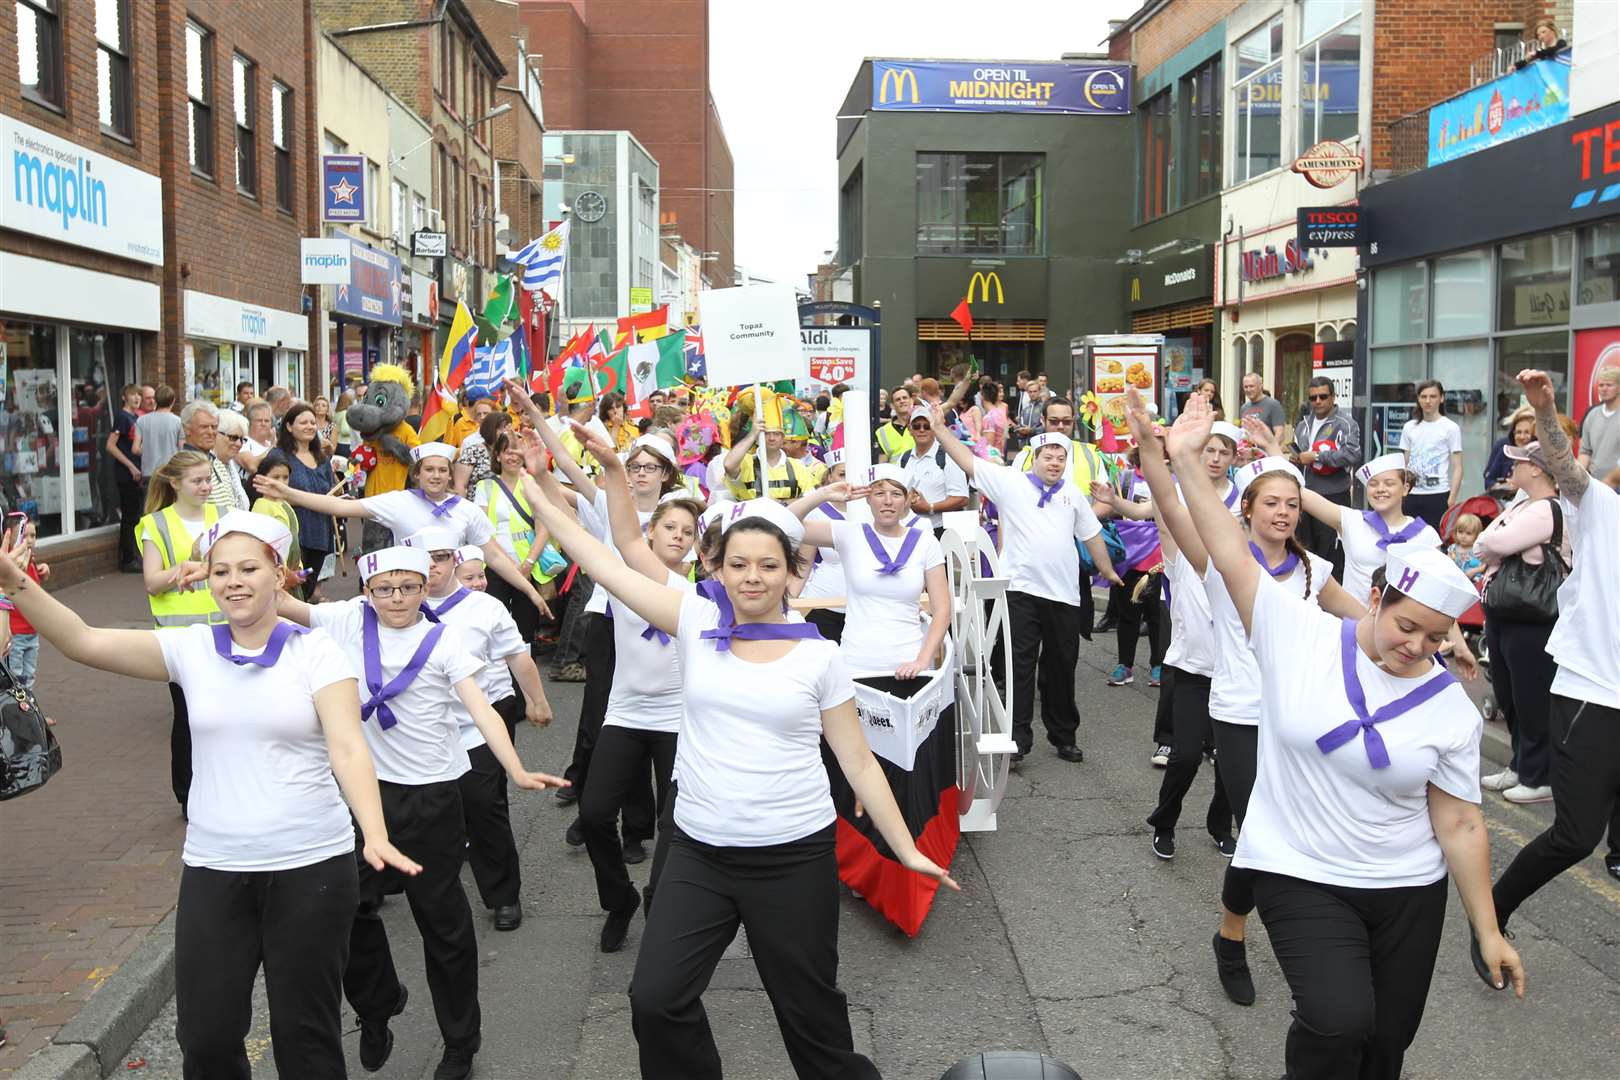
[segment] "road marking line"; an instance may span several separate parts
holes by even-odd
[[[1581,865],[1577,865],[1568,869],[1565,874],[1612,906],[1620,910],[1620,887],[1610,883],[1597,874]],[[1499,822],[1492,822],[1487,820],[1488,829],[1516,843],[1521,849],[1529,844],[1531,838],[1510,826]],[[1533,815],[1513,807],[1534,821]],[[1538,828],[1537,835],[1544,829]]]

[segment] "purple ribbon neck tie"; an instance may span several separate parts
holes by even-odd
[[[1374,726],[1397,717],[1428,701],[1457,680],[1443,667],[1430,679],[1401,697],[1387,703],[1371,714],[1367,710],[1365,696],[1356,668],[1356,656],[1360,649],[1356,641],[1356,620],[1344,619],[1341,632],[1341,666],[1346,697],[1356,716],[1319,737],[1315,742],[1322,753],[1327,754],[1353,739],[1358,732],[1364,732],[1364,745],[1369,762],[1374,769],[1385,769],[1391,764],[1384,742]]]
[[[1227,494],[1222,500],[1227,509],[1232,509],[1236,504],[1239,497],[1239,493],[1237,485],[1229,481],[1229,490]]]
[[[789,640],[800,639],[823,640],[818,628],[808,622],[760,623],[735,624],[734,609],[722,584],[713,579],[698,583],[697,592],[720,608],[720,623],[714,628],[700,633],[702,639],[715,641],[717,652],[728,652],[732,639],[753,640]]]
[[[428,504],[431,509],[431,516],[436,519],[444,517],[461,501],[459,497],[453,494],[449,495],[441,502],[435,503],[432,498],[418,488],[411,488],[411,492]]]
[[[1039,494],[1037,509],[1043,508],[1062,487],[1065,481],[1061,478],[1049,486],[1043,484],[1033,472],[1028,472],[1024,474]]]
[[[273,628],[262,653],[255,656],[246,656],[236,653],[229,626],[225,624],[217,624],[212,627],[214,647],[220,657],[238,666],[255,665],[266,668],[273,667],[277,662],[287,642],[295,636],[307,633],[309,629],[282,621]]]
[[[891,559],[877,534],[871,525],[865,524],[862,528],[866,540],[879,564],[878,573],[885,576],[898,574],[907,564],[921,537],[920,531],[914,528],[907,530],[898,553]]]
[[[366,688],[370,696],[362,706],[362,721],[369,720],[375,711],[381,730],[387,731],[398,723],[397,719],[386,703],[409,687],[426,663],[444,631],[443,625],[435,625],[430,628],[403,669],[385,685],[383,679],[378,623],[375,611],[368,603],[363,606],[362,621],[362,647]]]
[[[1264,555],[1258,545],[1251,541],[1249,545],[1253,557],[1258,564],[1274,579],[1286,577],[1292,574],[1300,562],[1297,554],[1292,552],[1287,553],[1286,557],[1274,567],[1268,564]]]
[[[1366,510],[1362,515],[1365,522],[1377,535],[1376,546],[1379,550],[1387,550],[1390,545],[1404,543],[1410,540],[1427,527],[1427,523],[1420,517],[1413,519],[1396,532],[1392,533],[1381,515],[1372,510]]]
[[[641,637],[645,640],[651,641],[656,639],[661,646],[668,646],[671,641],[670,635],[650,623],[641,633]]]
[[[845,521],[847,516],[829,503],[820,503],[819,508],[822,513],[833,520],[840,521]]]
[[[438,622],[440,618],[464,600],[471,594],[472,590],[463,585],[435,608],[430,603],[424,602],[422,606],[424,613],[428,615],[431,621]]]

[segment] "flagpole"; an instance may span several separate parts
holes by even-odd
[[[765,432],[765,419],[763,411],[763,396],[760,383],[756,381],[753,385],[754,411],[754,421],[757,432],[756,449],[758,453],[758,475],[761,485],[760,490],[763,497],[769,497],[769,473]]]

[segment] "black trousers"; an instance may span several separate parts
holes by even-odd
[[[1446,909],[1446,877],[1425,886],[1362,889],[1322,884],[1271,873],[1255,873],[1254,889],[1260,914],[1294,998],[1293,1020],[1286,1038],[1285,1058],[1288,1076],[1302,1080],[1399,1080],[1405,1053],[1420,1027],[1440,940]]]
[[[1441,529],[1441,521],[1448,508],[1449,493],[1442,493],[1420,495],[1410,494],[1404,497],[1402,509],[1405,516],[1421,518],[1438,533]]]
[[[1257,761],[1258,727],[1214,720],[1214,733],[1218,773],[1237,823],[1241,830],[1256,777]],[[1224,875],[1222,889],[1222,906],[1235,915],[1247,916],[1254,909],[1253,872],[1229,864]]]
[[[592,755],[591,777],[580,799],[580,817],[585,844],[593,866],[601,909],[608,912],[625,912],[636,903],[636,894],[625,864],[617,827],[618,819],[627,802],[644,784],[649,764],[653,772],[657,806],[661,818],[666,804],[675,756],[677,736],[674,732],[653,732],[613,725],[603,727]]]
[[[1151,586],[1137,603],[1131,602],[1130,597],[1139,582],[1149,576],[1139,570],[1129,570],[1123,576],[1124,586],[1111,586],[1111,592],[1118,591],[1118,622],[1116,629],[1119,663],[1127,667],[1134,667],[1142,623],[1145,618],[1148,628],[1150,666],[1161,666],[1167,646],[1167,630],[1160,590]],[[1111,595],[1110,608],[1115,603]]]
[[[171,783],[173,792],[184,813],[187,806],[192,778],[192,747],[186,700],[181,685],[172,682],[168,684],[171,697],[173,712],[171,727]]]
[[[1161,687],[1155,709],[1153,732],[1154,747],[1171,745],[1173,741],[1173,706],[1174,692],[1173,685],[1175,668],[1167,666],[1162,670]]]
[[[129,477],[126,471],[122,471],[117,481],[117,488],[120,519],[118,558],[120,567],[141,564],[141,554],[135,540],[135,528],[143,515],[144,493],[143,485]],[[122,470],[121,465],[115,467]]]
[[[457,781],[460,790],[469,864],[483,904],[489,909],[519,904],[521,885],[520,863],[510,819],[507,774],[488,745],[484,744],[468,751],[471,769]],[[515,696],[507,696],[492,704],[505,723],[509,735],[515,736],[516,723],[523,710],[522,702]]]
[[[880,1075],[871,1061],[854,1052],[846,998],[838,986],[838,885],[833,825],[797,842],[754,848],[721,848],[700,843],[677,830],[663,872],[658,902],[647,924],[629,992],[643,1080],[719,1080],[722,1063],[700,998],[739,923],[746,929],[755,964],[772,1005],[794,1073],[802,1080],[869,1080]]]
[[[1213,745],[1213,724],[1208,711],[1210,677],[1167,667],[1160,698],[1170,697],[1172,718],[1171,754],[1161,781],[1158,804],[1146,822],[1155,829],[1174,830],[1179,820],[1184,798],[1192,785],[1202,762],[1205,749]],[[1213,793],[1206,816],[1206,828],[1213,838],[1232,835],[1233,815],[1217,760]]]
[[[552,655],[551,662],[553,671],[569,663],[584,663],[588,646],[585,632],[586,616],[584,609],[594,589],[594,583],[584,573],[571,571],[575,577],[567,593],[559,593],[559,597],[566,605],[562,611],[556,650]]]
[[[806,616],[806,621],[814,625],[826,640],[840,643],[846,620],[846,613],[829,609],[813,609]]]
[[[492,572],[488,574],[487,592],[499,600],[512,616],[525,643],[532,646],[541,623],[540,611],[528,597],[502,578]]]
[[[262,963],[268,993],[273,1055],[279,1076],[339,1080],[347,1075],[341,1037],[341,988],[358,894],[354,856],[345,853],[304,867],[283,871],[236,872],[184,866],[176,915],[175,968],[178,1041],[186,1080],[250,1080],[252,1073],[243,1042],[251,1026],[254,982]]]
[[[1489,669],[1492,691],[1509,727],[1512,746],[1512,766],[1522,784],[1532,787],[1547,786],[1551,760],[1550,712],[1552,683],[1558,666],[1545,649],[1554,625],[1519,622],[1488,616],[1485,623],[1486,642],[1491,660]]]
[[[572,759],[564,774],[574,791],[582,793],[588,788],[588,776],[594,748],[600,735],[611,690],[616,654],[612,624],[605,614],[590,613],[583,616],[586,678]],[[656,814],[650,768],[644,768],[642,777],[624,804],[623,829],[625,841],[645,841],[653,837]]]
[[[1313,515],[1301,512],[1297,526],[1295,536],[1306,549],[1331,563],[1335,579],[1342,581],[1344,568],[1345,554],[1336,529],[1316,519]],[[1352,504],[1350,490],[1335,493],[1315,492],[1338,506],[1348,507]],[[1433,523],[1438,531],[1438,519]],[[1359,602],[1364,598],[1356,598]]]
[[[1013,735],[1020,752],[1027,753],[1032,749],[1034,698],[1038,686],[1041,699],[1041,714],[1049,742],[1055,747],[1075,746],[1080,720],[1075,695],[1075,667],[1078,660],[1081,608],[1016,590],[1007,593],[1012,649]]]
[[[478,951],[471,910],[459,876],[465,852],[466,835],[459,787],[455,780],[415,786],[379,781],[384,816],[391,842],[423,867],[414,878],[389,868],[378,872],[356,854],[359,872],[359,906],[352,923],[349,963],[343,977],[343,988],[350,1005],[361,1020],[382,1021],[392,1016],[401,989],[385,927],[377,911],[389,879],[403,878],[405,894],[422,939],[428,983],[440,1032],[447,1046],[477,1047],[480,1036],[481,1016],[478,998]]]
[[[1551,716],[1552,746],[1550,776],[1555,812],[1554,824],[1522,849],[1493,887],[1498,919],[1504,925],[1521,904],[1544,885],[1592,853],[1600,843],[1620,800],[1620,710],[1555,695],[1552,699]]]

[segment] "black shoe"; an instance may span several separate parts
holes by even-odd
[[[1212,837],[1214,845],[1224,858],[1230,859],[1234,857],[1237,845],[1236,840],[1229,834]]]
[[[370,1072],[377,1072],[386,1064],[394,1045],[394,1038],[387,1018],[377,1021],[360,1020],[359,1058],[363,1068]],[[401,983],[399,998],[390,1016],[397,1016],[403,1011],[408,1000],[408,988]]]
[[[622,852],[623,861],[628,865],[637,865],[647,860],[647,852],[642,841],[636,840],[627,840],[623,843]]]
[[[1027,755],[1027,751],[1017,751],[1011,755],[1010,764],[1016,766],[1022,763]]]
[[[1173,831],[1165,829],[1161,829],[1154,832],[1152,840],[1152,850],[1157,857],[1163,860],[1170,860],[1174,858],[1175,852],[1175,843]]]
[[[569,785],[571,786],[557,789],[554,795],[554,799],[559,805],[564,806],[572,805],[578,801],[579,795],[576,789],[576,785]]]
[[[1255,991],[1252,979],[1246,960],[1245,942],[1224,939],[1218,933],[1214,936],[1213,944],[1219,978],[1224,991],[1233,1003],[1244,1006],[1251,1006],[1255,1000]]]
[[[1477,935],[1470,924],[1470,959],[1475,972],[1486,985],[1493,990],[1501,990],[1507,986],[1505,979],[1501,986],[1497,984],[1498,973],[1492,971],[1487,965],[1482,953]],[[1501,931],[1505,937],[1512,938],[1511,934],[1505,928]]]
[[[599,941],[600,951],[607,953],[617,952],[623,947],[630,922],[641,903],[636,899],[629,908],[619,912],[613,912],[608,915],[601,930]]]
[[[1093,634],[1107,633],[1117,628],[1118,622],[1116,618],[1110,617],[1105,617],[1097,622],[1093,628]]]
[[[496,931],[514,931],[523,923],[523,909],[520,903],[516,904],[499,906],[494,909],[493,916],[493,924]]]
[[[565,834],[565,841],[569,846],[577,848],[583,846],[585,841],[580,820],[576,818],[568,827]]]
[[[465,1080],[472,1075],[473,1062],[479,1048],[479,1041],[468,1046],[446,1046],[440,1062],[433,1075],[435,1080]]]
[[[1604,860],[1607,871],[1615,880],[1620,880],[1620,853],[1611,852],[1605,856]]]
[[[1083,751],[1076,745],[1071,744],[1066,746],[1061,746],[1057,748],[1057,754],[1062,760],[1072,763],[1082,763],[1084,759]]]

